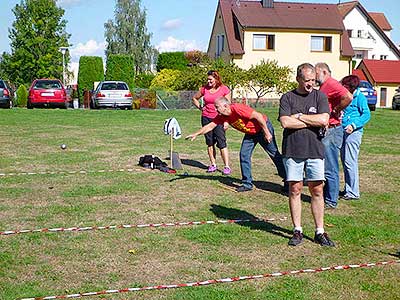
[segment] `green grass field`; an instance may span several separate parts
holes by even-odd
[[[233,174],[229,177],[204,172],[208,161],[202,136],[192,143],[183,139],[174,141],[174,148],[180,155],[184,168],[175,175],[142,169],[137,166],[139,156],[152,153],[168,163],[169,137],[163,134],[164,119],[176,116],[184,136],[199,128],[200,114],[197,110],[163,111],[141,111],[14,109],[0,111],[0,173],[43,172],[48,174],[9,176],[0,176],[0,231],[44,228],[97,226],[245,218],[275,218],[277,221],[222,225],[208,225],[159,228],[138,228],[80,232],[34,233],[0,236],[0,296],[3,300],[90,292],[111,289],[181,283],[248,275],[256,275],[296,269],[395,260],[400,246],[400,196],[400,114],[396,111],[382,109],[372,113],[372,118],[365,130],[360,159],[361,200],[356,202],[340,202],[338,209],[326,213],[326,229],[337,244],[337,248],[327,249],[311,242],[314,230],[306,189],[303,204],[303,227],[308,239],[295,249],[286,245],[292,231],[287,196],[280,194],[281,182],[270,160],[259,146],[253,155],[253,174],[257,188],[251,192],[235,193],[229,188],[240,183],[239,151],[242,134],[232,129],[227,132]],[[198,287],[87,297],[93,299],[348,299],[399,299],[400,264],[389,266],[295,275]],[[282,131],[276,120],[277,107],[265,111],[273,121],[280,147]],[[69,174],[60,172],[85,170],[88,174]],[[135,171],[95,172],[101,170],[128,169]],[[64,142],[67,146],[66,151],[59,148]]]

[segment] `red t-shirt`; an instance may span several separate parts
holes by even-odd
[[[235,103],[230,106],[232,112],[230,116],[219,115],[212,121],[217,124],[222,124],[225,122],[229,123],[232,127],[244,133],[248,134],[253,135],[259,132],[261,128],[257,121],[250,119],[250,117],[254,110],[250,107],[246,105],[238,103]],[[266,122],[267,116],[263,115]]]
[[[224,85],[221,85],[217,90],[216,92],[212,93],[210,93],[210,91],[211,87],[207,86],[203,86],[200,90],[201,93],[203,97],[203,102],[204,104],[202,112],[202,115],[211,119],[215,118],[218,114],[216,110],[214,105],[215,101],[216,100],[221,97],[228,95],[230,91],[228,87]]]
[[[327,96],[329,105],[330,112],[332,112],[332,109],[337,106],[340,102],[341,98],[346,95],[347,95],[348,91],[345,87],[344,87],[336,80],[331,77],[330,77],[321,85],[320,90],[321,91]],[[341,124],[341,121],[337,115],[335,115],[330,117],[329,121],[329,125],[337,125]]]

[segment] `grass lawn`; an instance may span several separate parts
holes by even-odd
[[[303,226],[307,239],[302,245],[292,248],[286,245],[292,231],[287,196],[280,194],[281,182],[271,161],[258,146],[253,157],[253,175],[257,189],[244,193],[235,193],[229,188],[240,183],[239,152],[242,134],[232,129],[227,132],[233,174],[229,177],[204,172],[208,163],[203,136],[192,142],[181,139],[174,141],[174,148],[179,154],[185,168],[176,175],[141,169],[137,165],[140,155],[153,154],[166,161],[170,138],[163,133],[164,119],[176,116],[184,136],[199,128],[200,112],[196,110],[164,111],[142,111],[14,109],[0,111],[0,173],[23,172],[44,172],[38,175],[0,176],[0,231],[11,230],[81,226],[97,226],[225,219],[276,218],[276,221],[238,224],[122,229],[79,232],[40,233],[0,236],[0,300],[101,291],[105,289],[117,289],[189,282],[300,269],[394,260],[400,247],[400,195],[400,115],[398,111],[376,110],[365,130],[360,156],[361,200],[354,202],[340,201],[338,209],[326,213],[326,229],[337,244],[337,248],[327,249],[311,242],[314,229],[308,200],[308,191],[304,191]],[[308,299],[399,299],[400,265],[287,276],[199,287],[88,297],[94,299]],[[282,131],[276,120],[277,107],[265,111],[274,123],[279,146],[281,142]],[[116,170],[134,168],[135,172],[95,172],[99,170]],[[86,170],[87,174],[60,174],[64,172]],[[64,151],[60,147],[62,143],[68,146]]]

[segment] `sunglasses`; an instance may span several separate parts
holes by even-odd
[[[215,75],[213,74],[217,71],[213,70],[209,70],[207,73],[208,77],[209,76]]]

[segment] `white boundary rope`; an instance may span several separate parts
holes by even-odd
[[[342,270],[346,270],[358,268],[368,268],[378,266],[392,265],[400,263],[400,260],[396,260],[392,261],[388,261],[372,263],[354,264],[336,266],[316,268],[317,269],[300,269],[300,270],[271,273],[259,275],[242,276],[219,279],[213,279],[209,280],[186,283],[166,285],[160,285],[132,288],[117,289],[111,290],[106,290],[95,292],[90,292],[66,295],[58,296],[34,297],[20,299],[23,300],[42,300],[61,299],[80,298],[88,296],[93,296],[122,293],[144,291],[153,290],[174,289],[172,288],[191,287],[202,286],[220,283],[226,283],[239,281],[265,278],[306,273],[316,273],[325,271]]]
[[[121,172],[128,172],[145,171],[150,170],[152,169],[140,168],[122,168],[120,169],[104,169],[92,171],[81,170],[73,171],[50,171],[28,172],[16,172],[4,173],[0,173],[0,177],[22,176],[41,175],[45,175],[72,174],[79,174],[100,173]]]
[[[34,229],[12,230],[0,232],[0,236],[5,235],[11,235],[27,233],[33,233],[56,232],[63,232],[86,231],[97,230],[120,229],[134,228],[159,227],[168,227],[187,226],[194,225],[217,224],[247,223],[250,222],[267,222],[279,220],[279,221],[283,221],[287,220],[286,216],[281,218],[275,218],[261,219],[257,218],[253,219],[246,219],[226,220],[204,221],[173,222],[169,223],[161,223],[139,224],[118,225],[100,226],[75,227],[63,228],[48,228]]]

